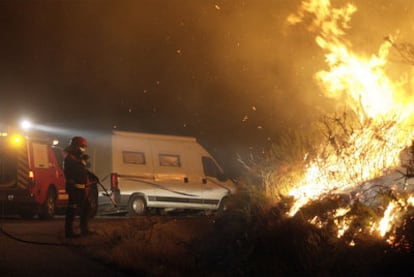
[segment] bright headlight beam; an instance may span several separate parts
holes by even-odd
[[[20,124],[22,129],[26,131],[30,129],[32,127],[32,123],[28,120],[22,120]]]

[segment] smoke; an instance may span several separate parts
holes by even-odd
[[[287,24],[287,17],[298,10],[302,1],[268,0],[186,1],[182,0],[166,1],[159,0],[127,1],[53,1],[37,2],[3,1],[0,13],[3,37],[0,54],[0,92],[3,99],[0,104],[0,116],[25,113],[41,119],[56,120],[52,124],[66,122],[110,128],[115,125],[130,130],[184,134],[201,137],[215,144],[222,142],[247,145],[262,144],[279,132],[282,127],[307,125],[332,107],[332,103],[324,97],[314,79],[314,74],[325,67],[323,52],[315,43],[313,34],[308,31],[306,24],[294,26]],[[413,41],[414,20],[411,16],[414,9],[414,2],[406,0],[386,1],[387,0],[354,2],[357,9],[351,20],[345,37],[358,52],[369,56],[376,52],[385,36],[398,34],[399,41]],[[398,55],[393,54],[396,77],[407,71],[407,66],[398,62]],[[341,6],[348,1],[332,1],[332,7]],[[407,79],[414,75],[410,71]]]

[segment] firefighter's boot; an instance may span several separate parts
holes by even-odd
[[[65,222],[65,234],[66,238],[73,238],[77,236],[74,234],[73,227],[74,218],[75,218],[76,207],[68,207],[66,211]]]
[[[87,236],[96,234],[96,233],[90,230],[89,227],[89,215],[87,212],[83,212],[80,217],[80,223],[81,235],[83,236]]]

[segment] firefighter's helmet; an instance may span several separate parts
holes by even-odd
[[[71,153],[77,154],[81,154],[85,152],[87,146],[87,142],[85,138],[78,136],[74,136],[70,141],[69,145],[65,149],[66,152]]]
[[[87,147],[87,143],[86,139],[80,136],[76,136],[72,138],[70,142],[70,146],[77,148],[83,148]]]

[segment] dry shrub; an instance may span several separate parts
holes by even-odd
[[[193,248],[198,248],[198,271],[204,273],[208,276],[273,276],[304,273],[320,272],[324,267],[323,257],[329,257],[326,252],[324,234],[318,229],[299,218],[283,218],[277,215],[272,209],[262,210],[257,209],[247,217],[242,213],[235,211],[229,211],[216,220],[214,230],[193,243]]]
[[[315,275],[319,276],[344,275],[372,275],[409,273],[414,272],[406,263],[413,258],[413,247],[409,247],[404,251],[389,244],[380,237],[368,234],[369,221],[378,216],[376,212],[369,207],[357,202],[353,203],[348,215],[354,218],[348,233],[339,239],[333,225],[327,224],[319,228],[307,221],[315,212],[330,221],[330,210],[345,206],[348,200],[342,196],[338,196],[315,201],[304,208],[292,218],[284,217],[280,207],[264,207],[249,202],[250,207],[262,207],[258,208],[228,210],[216,219],[213,230],[192,242],[191,247],[197,255],[197,272],[201,272],[208,276],[268,276]],[[396,236],[400,244],[412,245],[414,237],[414,215],[406,218],[405,227],[397,232]],[[356,245],[350,245],[351,240]],[[244,198],[249,201],[253,200]]]
[[[407,212],[402,220],[403,223],[402,223],[400,227],[396,229],[394,245],[395,246],[397,250],[407,253],[414,254],[414,209],[413,207],[409,207]]]
[[[317,143],[315,142],[320,140],[319,131],[314,128],[308,128],[306,132],[302,129],[289,129],[283,130],[274,137],[272,145],[266,152],[264,156],[259,158],[252,156],[245,158],[239,157],[238,161],[241,163],[246,172],[240,178],[240,183],[244,184],[245,189],[250,190],[251,193],[260,195],[268,201],[276,202],[281,200],[287,193],[293,184],[297,183],[303,175],[305,169],[306,161],[304,157],[310,158],[314,156],[314,149],[311,147]]]
[[[413,256],[409,253],[401,254],[382,239],[370,234],[370,223],[378,221],[384,210],[367,206],[348,195],[325,195],[303,207],[293,218],[284,217],[293,200],[286,197],[288,190],[303,176],[307,162],[315,157],[323,158],[335,154],[340,158],[354,155],[354,149],[350,145],[350,138],[365,135],[359,131],[371,126],[372,122],[360,122],[354,114],[345,112],[338,115],[326,116],[322,121],[306,131],[290,130],[281,133],[275,140],[264,159],[256,159],[252,157],[247,161],[240,160],[248,172],[242,182],[244,190],[238,197],[242,199],[240,207],[227,211],[216,220],[213,231],[197,241],[194,248],[199,248],[198,261],[199,272],[205,272],[209,276],[243,276],[296,275],[300,274],[313,275],[376,275],[395,266],[401,266],[397,258],[406,259]],[[349,229],[343,237],[337,238],[337,228],[333,220],[333,212],[342,206],[351,208],[347,215],[351,220]],[[386,142],[381,135],[382,128],[391,128],[393,123],[385,122],[376,126],[378,130],[369,138]],[[388,191],[376,194],[376,201],[385,207],[392,197]],[[323,223],[319,228],[308,222],[316,215]],[[360,172],[349,172],[353,181],[362,180]],[[364,154],[368,149],[360,149]],[[363,162],[363,155],[359,162]]]

